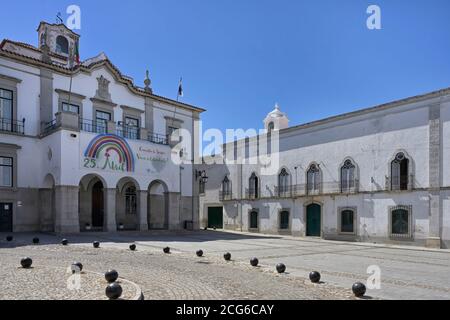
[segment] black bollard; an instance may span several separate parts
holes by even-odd
[[[32,244],[39,244],[40,241],[39,238],[35,237],[37,238],[33,238],[32,242],[34,243]]]
[[[226,261],[230,261],[231,259],[231,255],[229,252],[224,254],[224,258]]]
[[[198,250],[196,253],[196,254],[198,257],[202,257],[204,253],[203,252],[202,250]]]
[[[320,273],[316,271],[312,271],[309,275],[309,278],[312,283],[319,283],[321,278],[321,277]]]
[[[252,258],[250,261],[251,266],[256,267],[258,266],[259,262],[259,260],[255,257],[256,258]]]
[[[169,247],[165,247],[163,250],[163,251],[165,254],[169,254],[170,252],[170,248]]]
[[[67,239],[63,239],[61,242],[61,243],[63,246],[67,246],[69,242],[68,241]]]
[[[6,239],[9,243],[10,242],[13,240],[13,236],[9,235],[6,237]]]
[[[363,283],[359,282],[358,282],[354,284],[353,283],[352,290],[353,292],[356,297],[363,297],[365,295],[366,291],[366,287]]]
[[[135,251],[136,249],[136,245],[135,244],[131,244],[129,247],[129,248],[131,251]]]
[[[108,283],[112,283],[116,281],[118,278],[118,272],[115,270],[109,270],[104,274],[105,278]]]
[[[99,248],[100,246],[100,242],[96,241],[93,242],[93,247],[95,248]]]
[[[26,258],[22,258],[20,264],[21,262],[21,266],[26,269],[30,268],[32,264],[32,259],[28,257],[24,257]]]
[[[286,266],[282,263],[280,263],[276,265],[276,268],[277,272],[281,274],[285,272],[286,268]]]
[[[118,283],[114,282],[115,283],[110,284],[106,287],[105,292],[106,295],[109,299],[114,300],[119,299],[122,294],[122,288]]]
[[[72,271],[72,273],[76,273],[77,271],[80,272],[83,270],[83,266],[82,263],[78,262],[73,262],[71,267]]]

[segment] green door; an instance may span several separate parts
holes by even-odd
[[[321,235],[321,206],[317,204],[311,204],[307,206],[306,215],[306,236],[320,237]]]
[[[223,208],[221,207],[209,207],[208,210],[208,228],[212,228],[223,229]]]

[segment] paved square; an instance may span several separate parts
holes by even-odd
[[[366,282],[369,276],[366,272],[368,266],[375,265],[381,267],[381,290],[368,290],[368,296],[385,299],[450,299],[450,280],[447,274],[450,264],[450,251],[392,247],[276,236],[262,236],[251,234],[207,231],[176,233],[157,232],[144,234],[126,232],[114,234],[92,233],[66,237],[71,243],[66,247],[60,245],[61,236],[39,234],[41,245],[31,246],[31,239],[36,235],[26,234],[15,235],[14,244],[5,243],[5,234],[1,234],[0,265],[0,278],[2,285],[0,299],[12,299],[4,289],[14,285],[15,280],[6,270],[18,267],[21,256],[31,256],[36,266],[43,264],[63,268],[78,259],[91,271],[102,273],[110,268],[117,269],[122,277],[140,286],[146,299],[352,299],[351,286],[356,281]],[[318,270],[322,275],[323,284],[317,285],[311,284],[307,279],[309,271]],[[280,262],[286,263],[288,273],[280,276],[275,273],[275,265]],[[251,257],[259,258],[261,267],[253,268],[248,264]],[[233,261],[228,263],[222,259],[225,252],[231,252]],[[169,255],[163,254],[161,249],[168,245],[173,252]],[[91,243],[96,240],[101,241],[101,249],[94,249]],[[128,249],[129,243],[136,243],[138,249],[134,253]],[[201,249],[206,253],[203,258],[196,257],[195,251]]]

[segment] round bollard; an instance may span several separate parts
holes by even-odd
[[[95,248],[99,248],[100,246],[100,242],[96,241],[93,242],[93,247]]]
[[[356,297],[363,297],[365,295],[366,291],[366,287],[363,283],[359,282],[358,282],[354,284],[353,283],[352,290],[353,292]]]
[[[198,250],[196,253],[196,254],[198,257],[202,257],[204,253],[203,252],[202,250]]]
[[[32,259],[28,257],[24,257],[26,258],[22,258],[20,262],[22,267],[26,269],[30,268],[32,264]]]
[[[230,261],[231,259],[231,255],[229,252],[224,254],[224,258],[226,261]]]
[[[6,237],[6,239],[9,243],[10,242],[13,240],[13,236],[10,235]]]
[[[68,241],[67,239],[63,239],[61,242],[61,243],[63,246],[67,246],[69,242]]]
[[[282,263],[280,263],[276,265],[276,268],[277,272],[281,274],[285,272],[286,270],[286,266]]]
[[[250,261],[251,266],[256,267],[258,266],[259,262],[260,261],[256,258],[252,258]]]
[[[83,269],[83,267],[82,263],[78,262],[73,262],[71,266],[72,273],[81,272]]]
[[[169,247],[165,247],[163,250],[163,251],[165,254],[169,254],[170,252],[170,248]]]
[[[319,283],[321,278],[321,277],[320,273],[316,271],[312,271],[309,275],[309,278],[312,283]]]
[[[122,287],[117,283],[116,282],[109,284],[106,288],[105,293],[108,298],[112,300],[115,300],[119,298],[122,294]]]
[[[135,244],[131,244],[129,247],[129,248],[131,251],[135,251],[136,249],[136,245]]]
[[[39,244],[40,241],[39,238],[35,237],[37,238],[33,238],[32,242],[34,243],[32,244]]]
[[[104,274],[105,278],[108,283],[112,283],[116,281],[118,278],[118,272],[115,270],[109,270]]]
[[[208,227],[204,227],[204,231],[207,231],[208,229]]]

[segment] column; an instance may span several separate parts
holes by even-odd
[[[79,186],[55,186],[55,209],[56,213],[55,220],[55,233],[80,233],[79,218],[78,198],[79,196]]]
[[[429,216],[429,235],[426,242],[426,247],[441,248],[440,228],[441,229],[440,219],[442,210],[441,205],[441,197],[440,193],[441,179],[441,136],[440,113],[440,104],[430,106],[429,111],[429,182],[430,192],[429,199],[430,197],[429,208],[430,211]]]
[[[117,230],[116,217],[116,188],[106,189],[105,187],[104,192],[104,231],[111,232],[116,232]]]
[[[141,231],[148,231],[149,227],[148,226],[147,216],[148,208],[147,209],[148,201],[148,191],[146,190],[144,191],[139,191],[139,199],[138,220],[138,230]]]
[[[166,195],[167,200],[168,220],[168,229],[171,230],[178,230],[182,229],[180,218],[180,193],[170,192],[169,191]]]

